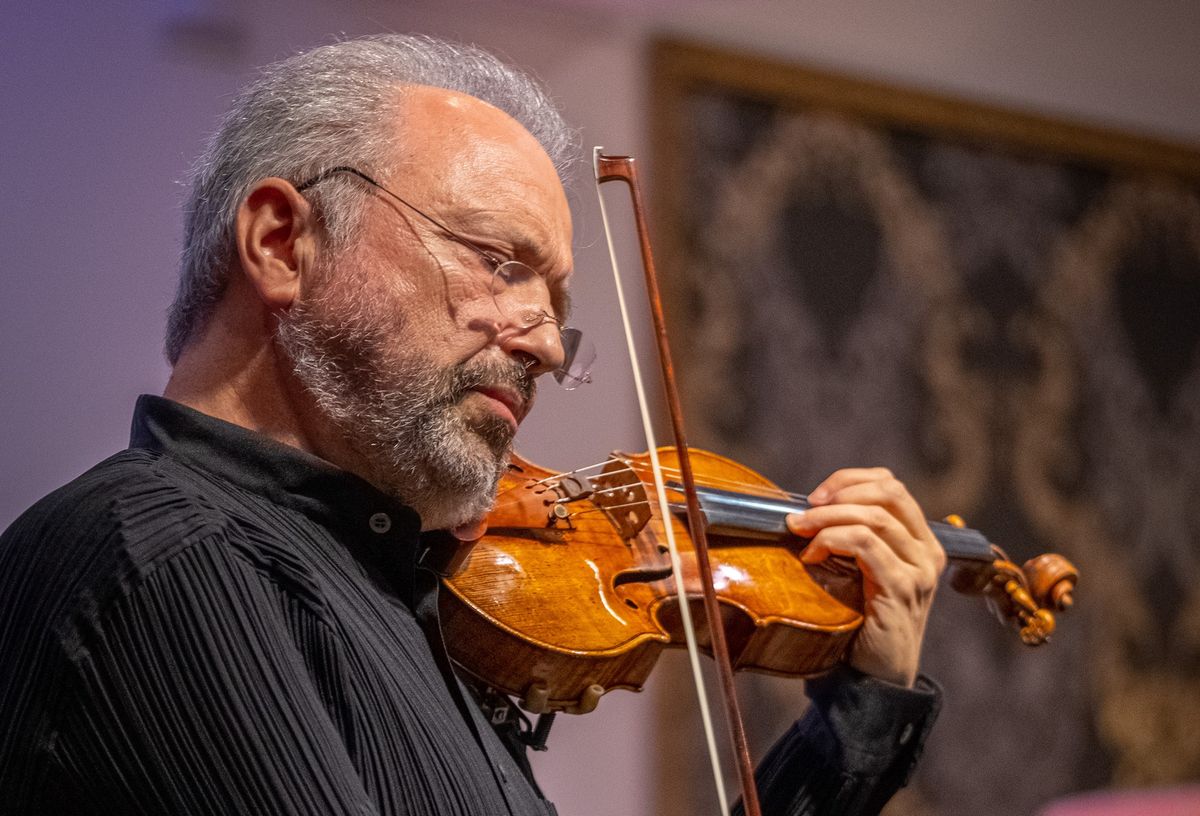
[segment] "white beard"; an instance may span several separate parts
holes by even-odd
[[[382,490],[403,501],[421,516],[423,529],[450,529],[482,518],[493,504],[498,481],[507,466],[514,432],[509,422],[490,413],[467,421],[462,402],[475,386],[501,384],[514,388],[529,401],[533,398],[534,381],[516,360],[467,361],[446,369],[415,353],[388,360],[388,329],[381,326],[359,302],[350,314],[328,316],[321,301],[295,305],[279,319],[277,338],[297,377],[348,446],[365,462],[368,472],[359,474]],[[395,331],[397,312],[388,310],[390,331]]]

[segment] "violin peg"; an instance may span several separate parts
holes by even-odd
[[[1022,642],[1029,646],[1037,646],[1046,643],[1057,627],[1053,616],[1047,609],[1040,609],[1029,615],[1023,615],[1022,619],[1024,624],[1019,631]]]

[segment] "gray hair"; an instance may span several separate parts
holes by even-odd
[[[239,205],[255,182],[277,175],[298,184],[338,165],[355,165],[370,173],[381,168],[392,147],[387,121],[402,87],[412,84],[439,87],[473,96],[509,114],[537,139],[563,177],[578,154],[576,138],[543,88],[533,79],[479,48],[422,36],[388,34],[339,42],[314,49],[266,67],[258,79],[240,93],[193,170],[191,191],[185,207],[185,227],[179,288],[169,311],[165,345],[166,357],[174,365],[189,339],[201,331],[222,296],[237,258],[233,226]],[[330,248],[336,251],[352,240],[359,224],[363,196],[350,185],[333,180],[308,194],[322,221]]]

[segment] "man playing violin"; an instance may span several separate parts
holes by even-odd
[[[554,107],[529,79],[478,50],[424,38],[385,36],[324,46],[271,67],[238,98],[197,169],[187,209],[182,276],[168,324],[167,352],[174,369],[163,397],[143,396],[136,407],[130,447],[39,502],[4,533],[0,554],[0,800],[11,813],[278,813],[533,814],[554,812],[535,786],[513,732],[494,729],[449,666],[437,621],[435,564],[457,540],[477,536],[539,377],[583,378],[575,336],[564,327],[571,267],[571,219],[559,175],[577,149]],[[916,674],[923,631],[943,557],[913,498],[886,470],[839,470],[811,493],[813,509],[789,519],[791,531],[813,539],[803,558],[854,557],[865,576],[866,618],[847,667],[808,684],[815,705],[759,765],[765,813],[874,813],[907,778],[937,708],[937,692]]]

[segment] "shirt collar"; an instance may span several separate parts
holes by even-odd
[[[279,505],[295,509],[331,531],[339,540],[351,545],[361,542],[374,552],[387,551],[391,562],[403,551],[408,562],[421,557],[415,549],[422,524],[416,512],[363,479],[302,450],[281,443],[243,427],[221,420],[162,397],[142,394],[138,399],[133,416],[130,447],[158,451],[191,467],[201,469]]]
[[[423,567],[444,577],[454,574],[462,565],[472,546],[443,531],[421,532],[420,516],[411,508],[374,487],[369,482],[318,457],[238,425],[229,423],[163,397],[145,394],[138,398],[133,416],[130,447],[159,451],[192,467],[202,469],[280,505],[298,510],[348,544],[363,543],[371,560],[382,558],[394,569],[399,553],[408,564]]]

